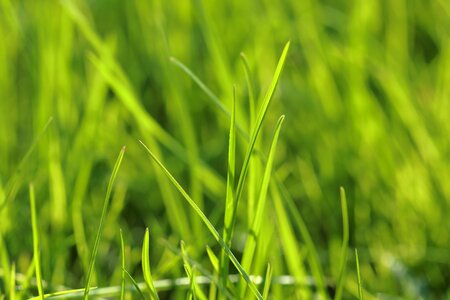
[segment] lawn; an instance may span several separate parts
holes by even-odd
[[[1,0],[0,5],[0,299],[75,299],[447,299],[450,293],[450,2],[405,0],[332,1],[318,0],[185,1],[167,0],[127,1],[115,0]]]

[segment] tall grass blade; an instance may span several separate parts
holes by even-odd
[[[191,282],[190,287],[190,292],[193,298],[193,299],[206,300],[207,300],[207,298],[203,291],[201,289],[197,284],[195,274],[195,265],[193,268],[190,264],[188,259],[188,255],[186,250],[184,241],[181,241],[180,244],[184,266],[187,275]]]
[[[357,249],[355,247],[355,255],[356,265],[357,275],[358,287],[358,291],[359,299],[362,300],[363,300],[363,289],[362,284],[360,271],[360,267],[358,253]]]
[[[242,265],[246,270],[251,270],[253,259],[255,253],[256,247],[256,239],[260,236],[260,232],[264,216],[264,210],[266,206],[267,193],[271,177],[273,163],[276,151],[276,148],[281,128],[281,127],[285,118],[283,114],[279,119],[276,125],[275,131],[270,148],[266,165],[265,170],[263,176],[261,188],[259,194],[255,216],[253,223],[250,228],[245,247],[243,252]],[[245,289],[243,286],[240,293],[242,299],[245,295]]]
[[[36,278],[39,296],[42,299],[44,299],[44,295],[42,281],[42,277],[40,259],[40,245],[38,225],[37,223],[36,204],[35,196],[34,185],[30,183],[29,186],[29,192],[31,211],[32,230],[33,240],[33,253],[35,268]]]
[[[340,189],[341,208],[342,212],[343,232],[342,244],[340,262],[340,271],[336,289],[335,300],[340,300],[342,297],[343,289],[345,281],[346,264],[347,260],[348,253],[349,233],[349,226],[348,215],[347,202],[344,188],[342,186]]]
[[[10,279],[9,286],[10,293],[9,295],[11,300],[15,300],[16,296],[15,295],[15,288],[16,290],[15,281],[16,281],[15,278],[16,272],[15,263],[13,263],[11,267]]]
[[[236,89],[234,86],[233,95],[233,99],[230,130],[229,134],[228,153],[228,163],[227,180],[226,199],[225,210],[225,214],[232,211],[236,201],[235,196],[235,162],[236,140]],[[228,263],[229,261],[224,249],[223,248],[221,253],[220,270],[220,279],[223,286],[227,287],[228,271]],[[227,232],[230,230],[227,226],[231,225],[225,222],[225,227],[224,231]],[[227,246],[231,246],[228,243]]]
[[[270,263],[269,263],[267,267],[263,292],[263,297],[264,299],[268,299],[269,293],[270,288],[272,279],[273,269]]]
[[[144,279],[151,297],[151,299],[157,300],[160,298],[159,297],[153,284],[153,281],[151,273],[149,255],[149,230],[150,229],[146,228],[142,249],[142,268]]]
[[[125,294],[125,250],[123,236],[122,229],[120,229],[120,236],[121,254],[121,265],[122,269],[121,278],[121,290],[120,299],[123,300],[124,300]]]
[[[254,294],[258,299],[262,299],[262,297],[255,285],[251,280],[249,276],[220,235],[209,220],[205,215],[200,209],[195,202],[187,193],[173,176],[166,168],[162,163],[141,140],[140,142],[152,158],[159,166],[166,175],[188,203],[194,210],[202,220],[208,229],[215,239],[219,244],[225,251],[227,255],[238,271],[247,283]]]
[[[89,296],[90,283],[92,274],[94,269],[96,257],[98,250],[99,245],[103,230],[104,222],[105,222],[106,214],[110,199],[112,188],[120,166],[127,147],[123,146],[119,154],[114,167],[109,181],[105,198],[98,228],[90,261],[88,274],[87,275],[84,293],[84,299],[87,300]]]
[[[20,180],[23,174],[22,172],[28,160],[35,148],[46,132],[52,122],[54,118],[50,117],[39,134],[34,140],[29,148],[21,160],[17,168],[13,174],[7,182],[5,186],[5,193],[0,193],[0,213],[6,205],[14,198],[18,188],[19,188]]]
[[[224,239],[227,244],[231,241],[235,221],[236,217],[236,213],[239,201],[242,194],[244,184],[253,150],[264,120],[266,114],[279,80],[289,48],[290,42],[288,42],[285,46],[279,60],[273,77],[270,85],[264,97],[252,131],[250,140],[244,160],[241,172],[239,178],[236,190],[236,198],[233,209],[225,212],[225,225]]]
[[[141,299],[145,300],[146,298],[144,294],[139,286],[139,285],[133,277],[129,273],[129,272],[124,269],[123,270],[125,274],[130,280],[138,293],[140,295]]]

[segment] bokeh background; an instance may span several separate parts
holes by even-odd
[[[342,232],[339,187],[345,187],[349,203],[350,249],[358,248],[363,285],[369,295],[387,298],[444,298],[450,295],[450,46],[450,3],[446,1],[387,0],[321,1],[303,0],[201,1],[150,0],[146,1],[92,0],[62,1],[26,1],[0,0],[0,241],[2,268],[5,272],[15,262],[18,274],[28,274],[32,260],[32,242],[27,183],[36,185],[44,279],[52,286],[82,287],[109,177],[122,144],[128,147],[115,187],[96,266],[96,282],[101,287],[120,283],[119,228],[123,229],[127,247],[127,264],[131,273],[140,278],[140,247],[145,227],[151,228],[151,261],[157,278],[182,276],[182,266],[167,268],[167,243],[177,245],[181,239],[198,250],[192,255],[208,264],[203,245],[216,245],[193,213],[152,162],[137,140],[141,139],[155,152],[204,210],[217,228],[223,227],[229,119],[191,78],[169,59],[173,57],[185,64],[230,111],[235,84],[237,97],[237,121],[247,133],[250,129],[249,94],[240,52],[247,56],[257,99],[261,99],[268,87],[285,42],[291,41],[290,51],[258,145],[266,153],[278,116],[286,114],[273,171],[289,192],[315,243],[324,273],[331,281],[338,268]],[[240,204],[233,251],[239,254],[248,220],[247,211],[252,208],[250,192]],[[274,214],[270,209],[265,213],[274,239],[273,251],[281,256]],[[356,286],[355,258],[349,255],[346,295]],[[237,160],[240,167],[247,145],[244,138],[238,139]],[[299,262],[306,256],[303,240],[294,225],[293,232],[298,238]],[[277,275],[290,273],[288,267],[275,270]]]

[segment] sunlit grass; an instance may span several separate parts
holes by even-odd
[[[106,298],[201,299],[327,299],[374,298],[443,299],[450,297],[449,278],[450,121],[450,42],[450,5],[445,1],[308,1],[161,1],[20,1],[0,0],[0,252],[0,299],[102,299]],[[116,153],[124,143],[127,147],[127,156]]]

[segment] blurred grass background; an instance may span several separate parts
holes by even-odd
[[[160,238],[176,246],[181,238],[195,249],[191,254],[207,265],[204,244],[216,245],[183,200],[153,165],[137,140],[142,139],[178,178],[218,229],[223,223],[229,119],[217,109],[208,97],[169,57],[174,57],[190,68],[230,111],[234,83],[237,87],[237,121],[244,130],[249,132],[250,112],[244,70],[238,54],[243,51],[248,59],[257,98],[261,98],[267,88],[284,44],[291,40],[290,52],[258,146],[265,153],[278,116],[286,114],[273,171],[285,185],[311,233],[326,278],[334,278],[338,270],[342,231],[338,186],[345,186],[349,203],[350,248],[358,248],[363,284],[368,293],[382,297],[425,298],[441,299],[450,295],[450,104],[450,5],[448,1],[385,0],[353,1],[204,1],[200,0],[102,1],[21,1],[1,0],[0,5],[0,147],[0,243],[3,280],[13,261],[19,274],[27,274],[32,260],[32,240],[27,185],[32,180],[35,185],[42,248],[43,278],[52,286],[82,287],[110,173],[121,146],[127,144],[127,153],[119,172],[99,252],[95,275],[98,286],[120,284],[119,227],[124,230],[129,270],[139,278],[140,248],[146,225],[150,228],[152,264],[156,278],[183,276],[182,263],[175,267],[167,264],[175,259]],[[255,202],[250,191],[240,204],[233,252],[242,252],[244,234]],[[283,240],[278,239],[275,214],[268,208],[265,229],[273,239],[267,246],[268,256],[283,261]],[[350,254],[345,296],[356,286],[355,260]],[[51,116],[53,120],[24,164],[19,164]],[[307,255],[302,238],[294,227],[301,262]],[[246,141],[240,138],[237,150],[238,164],[245,154]],[[279,275],[292,273],[288,265],[279,262],[274,272]],[[286,295],[287,290],[274,290],[275,295]]]

